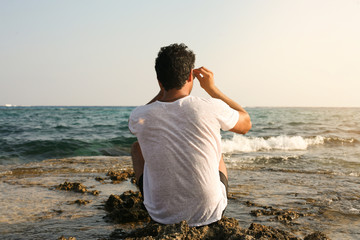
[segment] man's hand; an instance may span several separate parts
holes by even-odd
[[[195,76],[199,81],[200,82],[200,86],[208,93],[211,95],[210,92],[214,91],[215,87],[214,76],[213,72],[212,72],[204,67],[201,67],[197,69],[193,69],[193,72]]]

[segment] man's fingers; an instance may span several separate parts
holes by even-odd
[[[212,75],[213,73],[208,69],[202,66],[203,67],[197,68],[199,69],[194,69],[195,71],[199,71],[200,73],[208,75]]]
[[[195,73],[194,71],[194,74],[197,79],[202,80],[203,78],[203,76],[199,73]]]
[[[209,70],[205,69],[207,68],[201,67],[197,69],[193,69],[196,71],[201,72],[206,72]]]
[[[203,69],[207,72],[212,73],[210,70],[204,67],[201,68]]]
[[[193,69],[193,72],[197,74],[201,73],[202,72],[201,68],[197,68],[199,69]]]
[[[200,71],[200,67],[199,69],[194,69],[193,72],[196,77],[196,78],[201,79],[203,78],[203,75],[201,69]]]

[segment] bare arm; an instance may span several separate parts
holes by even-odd
[[[213,73],[209,70],[204,67],[192,70],[194,74],[199,81],[201,86],[211,97],[219,99],[223,101],[227,104],[233,109],[239,112],[239,119],[234,128],[229,130],[236,133],[244,134],[248,132],[251,128],[251,122],[249,114],[242,108],[239,104],[228,97],[217,88],[214,81]]]

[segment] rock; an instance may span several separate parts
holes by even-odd
[[[140,192],[127,191],[120,195],[121,196],[115,195],[111,195],[108,199],[105,204],[105,210],[108,211],[107,218],[111,221],[118,223],[144,222],[150,222],[150,217],[147,212],[143,204],[143,200]]]
[[[301,213],[291,210],[284,210],[276,208],[269,206],[264,206],[253,203],[252,203],[248,201],[246,203],[247,206],[256,207],[260,207],[264,209],[259,209],[253,210],[249,213],[252,215],[257,217],[262,216],[276,216],[270,220],[274,221],[278,221],[284,224],[290,225],[294,223],[292,221],[300,217],[309,216],[312,214],[307,214]]]
[[[89,193],[96,196],[100,194],[100,191],[96,190],[92,190],[94,191],[90,191]]]
[[[110,235],[110,239],[128,239],[126,240],[139,239],[147,240],[156,239],[186,239],[190,240],[193,239],[216,240],[233,240],[238,239],[243,240],[264,239],[281,239],[292,240],[299,239],[286,232],[258,224],[251,225],[249,229],[244,229],[240,227],[237,219],[224,217],[219,221],[204,227],[190,227],[185,220],[177,224],[163,225],[152,221],[146,226],[129,233],[126,233],[120,230],[116,230]]]
[[[76,238],[74,237],[64,238],[66,237],[62,236],[57,239],[59,240],[76,240]]]
[[[73,202],[79,205],[85,205],[91,202],[91,200],[85,200],[79,199]]]
[[[264,207],[261,205],[257,204],[250,201],[246,201],[245,204],[249,207],[254,207],[252,206],[259,207]]]
[[[306,236],[304,239],[305,240],[329,240],[331,239],[327,237],[324,233],[320,232],[316,231],[318,232],[315,232]]]
[[[208,226],[200,227],[190,227],[185,220],[177,224],[172,224],[166,225],[160,224],[152,221],[143,228],[137,229],[129,233],[124,233],[123,231],[119,230],[114,231],[110,236],[110,239],[125,239],[129,240],[136,239],[150,240],[155,239],[229,239],[221,233],[217,234],[216,231],[211,231],[217,227],[218,232],[222,226],[213,224],[212,223],[213,227]]]
[[[254,223],[252,223],[247,231],[247,234],[252,236],[256,239],[261,239],[274,240],[278,239],[289,240],[297,240],[300,239],[296,237],[291,234],[279,229],[274,228],[269,226],[265,226],[260,224]]]
[[[118,229],[112,232],[109,239],[145,240],[162,239],[186,239],[190,240],[194,239],[215,240],[233,240],[237,239],[244,240],[253,240],[257,239],[264,240],[301,240],[288,232],[256,223],[252,223],[248,229],[241,228],[237,219],[224,217],[219,221],[209,225],[200,227],[190,227],[186,221],[175,224],[164,225],[152,221],[146,211],[142,203],[142,198],[139,192],[128,191],[119,196],[115,195],[110,196],[105,205],[105,209],[109,212],[108,217],[113,221],[119,223],[139,223],[149,222],[143,228],[141,224],[137,224],[138,228],[131,232],[126,232],[122,229]],[[286,212],[289,218],[297,217],[297,213],[293,211],[284,211],[280,209],[276,209],[271,207],[267,207],[266,214],[269,215],[275,214],[275,212]],[[306,237],[305,240],[328,240],[324,233],[316,232]]]
[[[72,191],[82,193],[88,193],[94,195],[99,195],[100,192],[98,190],[88,191],[86,187],[80,183],[77,183],[65,182],[56,187],[56,189],[68,191]]]
[[[253,239],[252,237],[247,234],[245,229],[244,229],[239,226],[239,222],[236,219],[232,218],[223,217],[222,219],[215,223],[203,227],[201,228],[207,232],[204,239],[250,239],[248,240]]]
[[[65,182],[64,183],[59,185],[59,186],[56,188],[60,190],[71,191],[83,193],[87,192],[87,188],[83,185],[81,183],[77,183]]]
[[[107,174],[113,182],[114,183],[118,183],[123,181],[127,179],[131,179],[131,182],[136,183],[134,182],[135,178],[135,174],[134,171],[130,170],[124,170],[120,171],[109,171]]]
[[[101,182],[102,182],[106,179],[100,177],[96,177],[95,180]]]

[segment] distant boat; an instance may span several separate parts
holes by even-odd
[[[12,107],[12,104],[5,104],[5,107]]]

